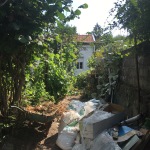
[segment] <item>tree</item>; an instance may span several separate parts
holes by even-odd
[[[99,49],[103,46],[108,44],[108,43],[112,42],[112,38],[113,38],[111,31],[108,30],[108,28],[103,28],[97,23],[94,27],[92,33],[94,35],[95,39],[95,49]]]
[[[54,98],[58,103],[58,98],[62,98],[68,91],[68,86],[72,83],[73,83],[74,69],[74,63],[77,58],[77,53],[78,51],[76,41],[75,43],[74,38],[76,34],[76,28],[74,27],[69,27],[71,26],[61,24],[61,26],[56,27],[56,29],[54,33],[57,34],[55,41],[56,46],[54,47],[57,47],[57,51],[49,53],[48,51],[47,53],[48,55],[52,55],[53,57],[52,56],[53,59],[47,57],[48,59],[49,60],[45,62],[45,79],[44,81],[46,86],[46,90],[50,95],[54,97]]]
[[[131,37],[133,37],[134,41],[135,57],[136,69],[137,79],[138,97],[139,106],[138,110],[140,114],[140,105],[141,101],[140,96],[140,88],[139,73],[138,60],[138,56],[137,47],[138,41],[149,41],[150,39],[150,17],[149,19],[150,11],[150,1],[148,0],[123,0],[121,1],[117,1],[119,2],[115,3],[115,8],[111,10],[113,11],[111,12],[115,12],[115,17],[117,20],[113,23],[112,27],[120,26],[125,29],[129,32]]]
[[[149,19],[150,11],[150,1],[148,0],[124,0],[120,1],[119,0],[116,4],[115,2],[115,7],[110,11],[113,13],[115,13],[115,18],[114,16],[115,21],[113,22],[112,27],[116,27],[117,26],[122,28],[127,29],[127,30],[130,34],[130,36],[135,37],[135,35],[138,40],[145,41],[146,39],[146,41],[150,39],[150,17]]]
[[[94,35],[95,39],[95,40],[99,40],[103,34],[104,30],[98,23],[94,26],[92,33]]]
[[[73,19],[79,15],[82,12],[78,9],[74,11],[71,9],[72,0],[33,0],[35,1],[29,0],[21,0],[7,1],[1,4],[0,15],[0,74],[0,107],[1,113],[5,116],[7,112],[9,105],[15,104],[19,105],[21,98],[21,93],[25,80],[25,73],[26,67],[32,59],[34,54],[40,53],[46,47],[49,40],[51,40],[48,36],[47,38],[42,34],[48,29],[50,29],[51,25],[58,23],[61,21],[66,22],[71,19]],[[80,8],[85,8],[88,6],[85,4],[78,7]],[[63,15],[67,11],[68,16]]]

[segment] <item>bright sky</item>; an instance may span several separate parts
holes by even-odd
[[[117,2],[117,0],[73,0],[73,8],[78,9],[76,8],[82,4],[86,3],[88,4],[88,8],[86,9],[81,9],[81,12],[80,19],[76,19],[70,22],[69,24],[77,27],[77,33],[81,34],[85,34],[93,30],[93,28],[96,24],[97,23],[103,27],[107,26],[107,17],[109,16],[109,12],[112,7],[113,9],[114,3],[115,2]],[[118,30],[114,30],[113,33],[114,36],[119,34],[124,35],[124,31]]]

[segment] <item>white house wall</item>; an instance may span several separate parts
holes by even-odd
[[[80,49],[80,54],[79,52],[80,56],[80,58],[76,61],[79,62],[83,61],[83,69],[76,69],[75,71],[75,75],[81,74],[80,73],[90,69],[88,68],[87,63],[88,65],[88,60],[92,55],[95,50],[94,46],[86,45],[82,45],[82,47]]]

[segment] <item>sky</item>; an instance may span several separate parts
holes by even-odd
[[[107,24],[107,19],[109,15],[109,12],[114,5],[114,2],[117,2],[117,0],[73,0],[73,8],[76,9],[77,9],[77,7],[85,3],[89,4],[87,9],[81,9],[81,12],[80,19],[77,19],[77,18],[69,23],[70,25],[78,27],[77,28],[77,33],[80,34],[86,34],[88,32],[92,31],[94,27],[96,24],[97,22],[102,27],[106,27],[108,23]],[[113,35],[115,36],[119,34],[121,35],[125,35],[125,32],[122,30],[116,29],[112,31]],[[109,20],[111,20],[110,18]]]

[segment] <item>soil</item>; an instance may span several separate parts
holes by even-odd
[[[70,101],[74,99],[79,100],[80,100],[80,96],[67,96],[57,104],[57,105],[51,102],[44,102],[41,104],[37,106],[33,107],[29,106],[25,108],[24,108],[27,112],[32,113],[38,114],[46,116],[52,116],[53,120],[49,122],[45,123],[43,123],[32,121],[27,120],[22,123],[18,122],[15,126],[7,128],[3,132],[4,136],[3,137],[4,139],[2,143],[0,143],[0,149],[3,150],[61,150],[56,144],[58,133],[59,122],[63,113],[63,112],[67,111],[66,108]]]

